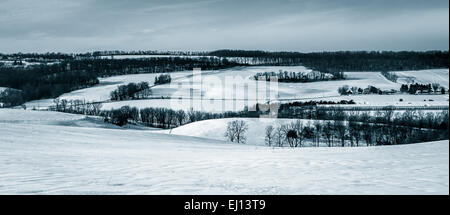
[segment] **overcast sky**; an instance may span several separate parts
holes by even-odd
[[[98,50],[185,50],[200,51],[222,49],[240,49],[294,51],[373,50],[449,50],[449,0],[267,0],[86,0],[0,0],[0,53],[21,52],[82,52]]]

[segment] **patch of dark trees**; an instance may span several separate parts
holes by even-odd
[[[321,100],[317,101],[312,100],[310,101],[306,101],[304,102],[298,101],[287,103],[282,103],[279,105],[279,109],[281,110],[288,109],[292,107],[308,107],[320,105],[334,105],[341,104],[339,105],[356,104],[354,101],[355,100],[341,100],[336,102],[334,101],[325,101]],[[259,105],[260,107],[260,104],[256,104]]]
[[[2,103],[0,107],[10,107],[20,105],[24,102],[23,97],[23,92],[20,90],[18,90],[10,88],[7,88],[3,90],[0,90],[0,103]]]
[[[241,65],[237,63],[231,62],[225,59],[221,59],[213,57],[190,58],[172,57],[158,57],[156,58],[132,59],[87,59],[67,61],[63,63],[65,64],[69,63],[71,68],[74,70],[86,70],[97,75],[97,77],[106,77],[110,76],[131,74],[150,73],[168,73],[176,71],[180,71],[191,70],[195,68],[200,68],[203,70],[214,70],[228,68]]]
[[[168,51],[148,50],[128,51],[115,50],[111,50],[109,51],[97,51],[80,54],[78,54],[75,56],[88,57],[106,56],[123,55],[167,55],[186,56],[206,56],[207,52],[186,51]]]
[[[439,93],[444,94],[446,93],[446,89],[445,88],[440,86],[438,83],[428,84],[423,84],[416,83],[412,84],[402,84],[401,89],[400,87],[400,92],[412,94],[422,93],[420,94],[426,93],[430,93],[434,91],[434,93]]]
[[[138,122],[139,120],[139,110],[134,107],[124,106],[118,109],[113,109],[109,111],[102,111],[101,115],[104,119],[105,122],[108,122],[119,126],[123,126],[130,122],[131,121]]]
[[[238,58],[253,58],[252,62],[256,62],[261,65],[302,65],[315,70],[323,72],[350,71],[384,71],[407,70],[413,70],[439,68],[449,68],[449,51],[427,51],[423,52],[409,51],[401,51],[397,52],[389,51],[351,51],[329,52],[302,53],[298,52],[275,52],[243,50],[217,50],[210,52],[184,52],[176,51],[172,52],[164,51],[133,51],[129,52],[121,51],[100,51],[89,53],[80,54],[48,53],[41,54],[35,53],[0,54],[1,58],[11,58],[15,59],[34,58],[68,60],[74,60],[81,56],[85,59],[96,60],[96,56],[115,55],[174,55],[187,56],[192,55],[209,57],[207,56],[213,56],[225,58],[229,57]],[[198,67],[207,68],[203,66],[195,66]],[[194,59],[184,59],[189,61]]]
[[[449,51],[428,51],[424,52],[406,51],[395,52],[391,51],[352,51],[330,52],[303,53],[297,52],[276,52],[256,51],[234,50],[218,50],[208,53],[208,55],[222,57],[232,57],[253,58],[253,62],[257,62],[262,65],[301,65],[320,72],[333,73],[341,71],[389,71],[416,70],[438,68],[449,68]]]
[[[338,88],[338,92],[340,95],[363,94],[381,94],[379,95],[388,94],[393,94],[399,92],[403,93],[416,94],[431,94],[432,92],[441,94],[446,94],[446,90],[445,87],[441,87],[439,83],[425,84],[413,83],[415,84],[404,84],[400,87],[399,91],[393,89],[384,91],[379,88],[370,85],[366,88],[355,87],[351,87],[347,85]]]
[[[301,72],[297,72],[279,71],[278,73],[272,72],[268,72],[258,73],[253,76],[254,81],[255,80],[259,80],[270,81],[275,77],[276,77],[276,81],[280,82],[297,83],[302,83],[319,81],[340,80],[345,79],[344,74],[343,72],[333,72],[333,74],[329,73],[317,72],[313,72],[310,74]]]
[[[162,74],[156,77],[155,78],[154,83],[155,85],[159,85],[164,84],[171,83],[171,76],[167,74]]]
[[[10,59],[8,58],[15,59],[27,59],[27,61],[34,60],[38,61],[39,60],[66,60],[73,59],[73,55],[71,54],[61,53],[50,52],[46,53],[20,53],[4,54],[0,53],[0,59]]]
[[[0,86],[16,89],[22,91],[21,96],[15,96],[18,94],[14,94],[14,98],[5,98],[8,100],[14,99],[11,103],[16,104],[32,100],[57,97],[64,93],[65,93],[79,89],[89,87],[99,83],[96,75],[85,70],[67,70],[67,67],[62,64],[56,64],[52,65],[40,65],[26,68],[20,67],[0,67]]]
[[[125,85],[121,85],[116,88],[118,89],[116,89],[110,93],[110,99],[114,101],[130,100],[147,98],[152,93],[148,83],[146,82],[141,82],[139,83],[130,83]]]

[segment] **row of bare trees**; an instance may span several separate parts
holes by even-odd
[[[278,112],[278,118],[310,119],[317,120],[335,120],[344,121],[367,122],[379,124],[386,124],[396,126],[401,126],[436,129],[448,129],[449,123],[449,111],[445,110],[438,112],[411,109],[403,111],[398,111],[392,106],[381,107],[380,110],[373,111],[343,110],[338,108],[314,106],[307,107],[287,105],[280,105]]]
[[[357,146],[390,145],[405,144],[448,139],[448,131],[433,129],[424,129],[404,126],[370,123],[365,123],[353,121],[314,121],[314,123],[308,122],[305,124],[302,120],[298,120],[289,124],[284,124],[277,127],[270,125],[266,127],[265,134],[265,143],[267,146],[282,147],[286,146],[295,147],[311,146],[316,147],[322,146],[335,147]]]
[[[191,109],[187,111],[181,110],[175,110],[167,108],[154,108],[152,107],[140,109],[132,108],[128,106],[125,106],[118,109],[106,110],[102,111],[101,116],[105,117],[105,121],[114,122],[114,120],[108,120],[111,116],[115,117],[116,114],[120,119],[123,115],[129,118],[120,122],[121,126],[129,122],[134,123],[141,123],[146,126],[152,127],[163,128],[172,128],[176,127],[193,122],[211,119],[227,118],[241,116],[236,113],[232,112],[228,113],[214,113],[198,111]],[[136,112],[136,114],[127,114],[129,109],[133,112]],[[115,113],[115,115],[111,115],[111,113]],[[121,110],[123,111],[116,111]]]
[[[90,115],[99,116],[101,113],[102,103],[92,103],[77,99],[73,100],[61,99],[58,98],[53,100],[54,103],[55,104],[48,109],[61,112],[73,113],[76,114]]]
[[[298,120],[291,123],[278,126],[270,126],[266,127],[265,139],[266,145],[282,147],[325,146],[331,147],[336,146],[343,147],[347,146],[374,145],[388,145],[403,144],[448,139],[449,114],[447,110],[439,113],[424,113],[420,111],[407,111],[395,114],[391,109],[370,115],[366,112],[356,112],[346,113],[342,111],[335,111],[327,114],[328,120],[310,120],[306,121]],[[56,99],[53,109],[57,111],[89,115],[102,116],[108,122],[121,126],[129,123],[142,124],[147,126],[165,128],[172,128],[193,122],[203,120],[236,117],[249,117],[248,112],[212,113],[191,110],[187,111],[164,108],[149,108],[139,109],[125,106],[118,109],[106,110],[101,110],[101,103],[90,103],[80,100],[63,100]],[[225,135],[231,142],[246,143],[245,133],[249,129],[245,122],[237,120],[229,123]]]

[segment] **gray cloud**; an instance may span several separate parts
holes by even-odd
[[[98,50],[211,50],[223,48],[307,51],[338,50],[428,50],[432,49],[449,50],[449,14],[448,1],[440,0],[429,1],[423,0],[369,0],[365,1],[355,0],[291,0],[271,1],[205,0],[175,1],[133,0],[129,1],[113,0],[79,0],[75,1],[45,0],[38,1],[28,0],[2,0],[0,4],[0,52],[44,52],[48,51],[79,52]]]

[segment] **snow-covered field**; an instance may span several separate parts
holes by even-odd
[[[426,94],[420,95],[413,95],[404,93],[406,94],[381,95],[374,94],[368,95],[354,95],[334,97],[315,99],[311,100],[324,100],[331,101],[350,100],[354,100],[357,106],[388,106],[392,105],[397,106],[435,106],[448,105],[449,99],[449,94],[443,95]],[[404,101],[399,101],[402,99]]]
[[[246,67],[236,68],[212,72],[210,71],[206,74],[202,73],[201,79],[197,76],[176,80],[170,85],[160,85],[152,89],[155,94],[159,96],[169,96],[174,99],[169,100],[165,99],[129,101],[105,104],[103,108],[106,109],[117,108],[126,105],[142,108],[147,107],[169,107],[173,109],[182,109],[187,110],[192,107],[197,110],[201,110],[211,112],[236,111],[242,110],[246,106],[252,106],[258,102],[274,101],[279,100],[289,100],[302,99],[304,100],[338,98],[338,100],[347,98],[339,96],[337,89],[346,84],[351,86],[366,87],[371,84],[386,90],[399,88],[400,84],[394,83],[387,80],[379,73],[373,72],[354,72],[346,73],[348,79],[339,81],[330,81],[307,83],[278,83],[278,87],[272,87],[263,82],[258,82],[251,79],[252,76],[259,72],[277,72],[280,70],[284,71],[307,72],[312,71],[300,66],[299,66],[297,67]],[[203,85],[199,82],[203,79]]]
[[[269,86],[267,82],[251,80],[252,76],[259,72],[276,72],[280,71],[299,72],[308,72],[312,71],[301,66],[286,67],[268,66],[256,66],[254,67],[239,67],[215,71],[202,71],[200,75],[193,75],[192,71],[170,73],[173,80],[171,84],[161,85],[152,88],[154,97],[168,97],[172,99],[156,99],[125,101],[105,103],[103,109],[119,108],[125,105],[141,108],[150,107],[163,107],[186,110],[193,109],[211,112],[240,111],[246,106],[252,106],[258,102],[274,101],[321,100],[329,100],[336,101],[353,99],[360,105],[376,105],[380,106],[393,105],[405,106],[410,105],[448,105],[448,95],[368,95],[340,96],[337,89],[344,85],[354,86],[364,88],[370,85],[375,86],[383,90],[399,89],[402,82],[395,83],[388,80],[378,72],[346,72],[346,80],[303,83],[278,83],[277,87]],[[153,85],[154,78],[160,73],[148,74],[124,75],[100,79],[100,84],[91,88],[83,89],[64,94],[59,98],[68,100],[79,99],[87,101],[104,101],[109,99],[110,92],[116,89],[118,85],[134,82],[146,81]],[[430,79],[443,79],[440,84],[448,87],[448,70],[423,70],[425,71],[397,72],[401,74],[424,74],[416,77],[424,82]],[[45,108],[53,104],[53,99],[45,99],[26,103],[28,108]],[[405,100],[400,103],[400,99]]]
[[[93,126],[71,126],[72,122],[82,120],[81,116],[61,113],[0,109],[0,194],[445,194],[449,194],[449,141],[444,141],[396,146],[348,148],[272,148],[261,146],[234,144],[224,141],[163,133],[156,131],[105,128]]]
[[[75,114],[71,114],[58,112],[23,110],[19,109],[0,109],[0,123],[23,124],[46,125],[56,125],[78,127],[90,127],[103,128],[126,129],[155,130],[155,129],[149,127],[145,127],[130,125],[126,125],[123,127],[116,126],[108,123],[104,123],[103,118],[99,117],[91,116],[87,116]]]
[[[201,75],[205,80],[203,85],[195,81],[191,84],[192,78],[180,79],[169,85],[163,85],[152,88],[156,95],[167,96],[171,96],[173,99],[158,99],[144,100],[124,101],[104,104],[103,109],[118,108],[125,105],[141,108],[148,107],[168,107],[173,109],[177,109],[189,110],[191,107],[197,110],[212,112],[235,111],[241,110],[246,106],[250,107],[254,105],[258,102],[264,102],[270,99],[273,101],[279,100],[284,102],[297,101],[320,100],[336,101],[353,99],[358,105],[383,106],[391,105],[404,106],[426,106],[448,105],[448,95],[410,95],[406,94],[386,95],[365,95],[339,96],[337,89],[344,85],[354,86],[364,88],[370,85],[386,90],[394,89],[398,90],[402,84],[391,82],[377,72],[346,72],[347,80],[304,83],[279,83],[277,88],[257,88],[258,82],[251,80],[250,77],[258,72],[273,71],[277,72],[279,69],[289,71],[309,71],[303,67],[246,67],[244,68],[237,68]],[[232,77],[235,81],[235,86],[224,84],[226,79]],[[270,95],[262,99],[257,95],[262,95],[266,89],[270,91]],[[247,95],[238,94],[247,91]],[[191,87],[193,90],[192,97],[190,93]]]
[[[433,83],[439,83],[439,84],[447,89],[449,88],[449,69],[434,69],[430,70],[411,71],[407,71],[395,72],[395,73],[398,77],[398,82],[403,84],[418,83],[426,84]]]
[[[163,73],[150,73],[148,74],[139,74],[123,75],[104,78],[99,78],[100,84],[93,87],[78,90],[64,94],[59,97],[61,99],[72,100],[79,99],[84,100],[88,102],[100,101],[104,101],[110,99],[110,92],[116,89],[120,85],[122,85],[130,83],[147,82],[151,85],[153,85],[155,77],[156,77]],[[29,108],[46,108],[51,105],[54,105],[53,99],[44,99],[40,100],[31,101],[24,104]],[[176,72],[170,73],[171,77],[174,79],[192,74],[191,70],[184,72]]]
[[[283,99],[308,98],[324,97],[333,96],[338,96],[338,88],[344,85],[355,86],[364,88],[370,85],[376,86],[384,90],[399,89],[401,85],[390,81],[386,79],[378,72],[353,72],[345,73],[347,80],[315,82],[305,83],[278,83],[278,89],[264,88],[260,85],[265,85],[267,82],[258,82],[251,79],[252,76],[260,72],[276,72],[280,71],[297,72],[310,72],[311,70],[301,66],[284,67],[269,66],[265,67],[241,67],[202,74],[203,82],[202,86],[196,79],[191,85],[192,78],[179,80],[170,86],[177,91],[171,95],[174,97],[185,97],[189,95],[189,91],[191,87],[199,91],[197,98],[201,97],[205,99],[220,99],[224,98],[229,99],[229,93],[239,99],[239,93],[247,91],[247,98],[257,98],[257,94],[265,92],[266,89],[271,90],[270,99],[278,98]],[[169,85],[155,87],[165,89]],[[179,85],[181,82],[181,88]]]

